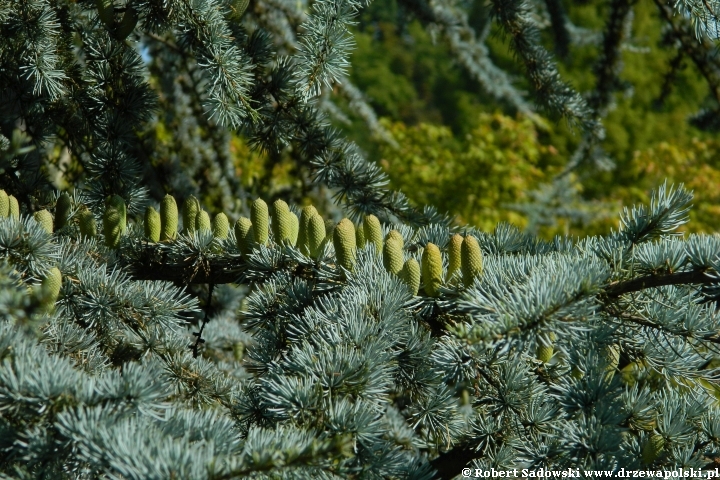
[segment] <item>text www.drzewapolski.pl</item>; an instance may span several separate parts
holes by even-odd
[[[536,469],[518,469],[498,470],[493,468],[489,469],[478,469],[464,468],[461,476],[468,478],[518,478],[522,479],[537,478],[547,479],[558,478],[658,478],[662,479],[683,478],[715,478],[720,480],[720,470],[716,468],[712,470],[689,468],[681,468],[673,470],[627,470],[623,468],[617,471],[568,469],[562,470]]]

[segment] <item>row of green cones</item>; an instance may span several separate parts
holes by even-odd
[[[403,236],[396,230],[392,230],[383,238],[381,223],[375,215],[367,215],[360,226],[345,218],[336,224],[324,220],[313,206],[302,207],[299,219],[282,199],[275,201],[271,210],[263,199],[252,201],[250,218],[242,217],[235,223],[234,228],[237,245],[242,254],[249,254],[256,245],[268,245],[271,229],[275,244],[297,247],[305,256],[316,259],[322,254],[328,242],[333,242],[337,263],[349,272],[354,268],[357,250],[371,243],[382,257],[386,270],[403,280],[414,295],[418,294],[422,277],[425,293],[431,297],[438,297],[443,283],[456,279],[469,287],[482,272],[482,254],[477,240],[471,236],[452,235],[449,243],[447,272],[443,276],[443,263],[439,247],[432,243],[425,244],[420,264],[415,258],[405,259]],[[179,213],[176,201],[171,195],[166,195],[160,204],[160,211],[147,207],[144,218],[144,229],[147,240],[153,243],[174,241],[178,236]],[[212,232],[213,236],[220,240],[228,239],[230,224],[228,217],[222,212],[211,218],[193,195],[184,201],[182,212],[183,233],[190,234],[196,231]],[[127,208],[121,196],[114,195],[107,198],[102,224],[105,243],[109,248],[117,248],[127,226]],[[48,233],[68,225],[73,202],[68,194],[62,193],[56,202],[55,217],[47,210],[36,211],[33,216]],[[98,232],[94,214],[82,205],[77,216],[81,236],[95,237]],[[13,216],[19,216],[17,201],[11,202],[4,191],[0,191],[0,215],[7,216],[11,210]],[[12,203],[15,207],[2,209],[5,203]]]

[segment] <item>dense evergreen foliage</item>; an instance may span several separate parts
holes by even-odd
[[[720,448],[717,346],[720,340],[720,237],[677,234],[688,221],[693,194],[682,185],[659,184],[645,204],[622,210],[619,229],[579,239],[563,235],[545,241],[498,220],[514,220],[490,203],[521,201],[521,192],[542,179],[539,165],[558,174],[557,187],[581,165],[605,166],[603,116],[617,87],[617,56],[635,2],[612,0],[595,75],[603,80],[593,95],[583,97],[566,81],[541,37],[537,12],[548,12],[563,56],[563,38],[575,35],[559,2],[492,1],[479,14],[469,5],[416,1],[401,8],[445,39],[459,63],[498,101],[509,103],[531,121],[488,115],[490,127],[472,126],[464,148],[441,144],[450,135],[441,128],[409,132],[405,125],[379,120],[360,89],[346,78],[352,44],[350,29],[368,5],[350,0],[319,0],[309,5],[279,0],[228,1],[216,0],[0,0],[0,478],[228,479],[233,478],[454,478],[465,468],[634,469],[713,468]],[[654,2],[682,51],[692,58],[715,93],[718,2],[687,0],[668,5]],[[325,116],[343,117],[343,101],[419,172],[387,161],[388,175]],[[576,125],[580,141],[567,163],[532,135],[541,121],[535,105]],[[500,180],[502,195],[465,197],[460,226],[434,207],[448,205],[456,183],[489,170]],[[506,70],[494,65],[485,42],[491,24],[502,31],[524,72],[535,101],[521,93]],[[403,135],[438,144],[438,160],[428,165],[416,161]],[[412,205],[389,181],[419,186],[423,167],[433,172],[420,193],[427,205]],[[652,163],[640,157],[628,177],[652,170]],[[713,107],[695,118],[696,125],[713,127]],[[457,154],[468,170],[447,170]],[[698,143],[697,171],[704,169],[703,144]]]

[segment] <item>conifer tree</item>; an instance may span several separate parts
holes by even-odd
[[[413,208],[402,193],[388,190],[386,174],[326,122],[317,104],[323,90],[342,82],[351,44],[348,27],[364,4],[350,0],[317,0],[305,13],[293,2],[198,0],[0,0],[0,371],[0,475],[4,478],[228,479],[233,478],[453,478],[466,468],[590,469],[712,467],[720,447],[717,369],[720,338],[720,238],[706,235],[683,237],[676,232],[687,220],[693,194],[682,187],[659,186],[649,204],[623,209],[619,229],[597,237],[543,241],[502,223],[492,233],[457,225],[431,207]],[[560,79],[549,53],[540,45],[529,2],[490,1],[497,24],[505,30],[544,106],[578,122],[591,143],[603,132],[598,114],[605,99],[586,101]],[[271,216],[266,201],[247,193],[234,175],[227,144],[232,131],[271,153],[290,152],[300,179],[328,188],[336,202],[333,213],[275,200]],[[712,62],[708,37],[717,34],[717,1],[656,2],[684,48],[701,61]],[[458,42],[477,42],[464,17],[445,3],[412,5]],[[176,129],[171,148],[149,137],[165,121]],[[50,167],[60,167],[64,184],[53,184]],[[68,151],[67,165],[56,154],[57,149]],[[512,98],[508,82],[496,82]],[[614,13],[628,7],[611,1]],[[494,77],[507,80],[495,66]]]

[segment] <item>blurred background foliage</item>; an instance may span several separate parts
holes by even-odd
[[[564,233],[581,235],[606,232],[617,227],[619,206],[648,201],[648,192],[666,179],[674,183],[684,183],[696,192],[690,231],[720,231],[720,144],[716,134],[699,131],[687,119],[710,102],[709,87],[693,63],[677,55],[677,46],[671,43],[652,1],[635,4],[630,41],[622,50],[622,89],[614,94],[614,104],[603,121],[607,132],[603,147],[616,166],[605,172],[587,166],[560,180],[556,178],[581,140],[581,134],[558,119],[524,116],[489,94],[456,62],[447,46],[398,5],[397,0],[376,0],[363,10],[353,32],[356,42],[349,79],[364,93],[394,143],[374,134],[339,94],[332,97],[346,115],[332,121],[388,172],[392,187],[401,189],[416,205],[431,204],[456,216],[458,224],[470,223],[489,231],[500,221],[508,221],[546,237]],[[251,196],[286,197],[297,203],[319,202],[333,208],[297,175],[287,152],[276,154],[253,151],[241,136],[232,136],[229,150],[237,176]],[[555,53],[562,78],[581,92],[592,92],[597,81],[592,69],[600,50],[591,37],[601,35],[607,15],[608,1],[590,0],[581,2],[562,2],[571,22],[585,29],[587,41],[573,42],[565,52],[554,41],[551,27],[543,30],[544,46]],[[520,91],[530,89],[505,39],[493,26],[487,40],[493,62],[513,75],[513,80]],[[474,2],[470,10],[470,23],[479,32],[490,22],[484,2]],[[563,197],[542,198],[549,184],[564,181],[565,189]],[[205,202],[212,205],[212,191]]]

